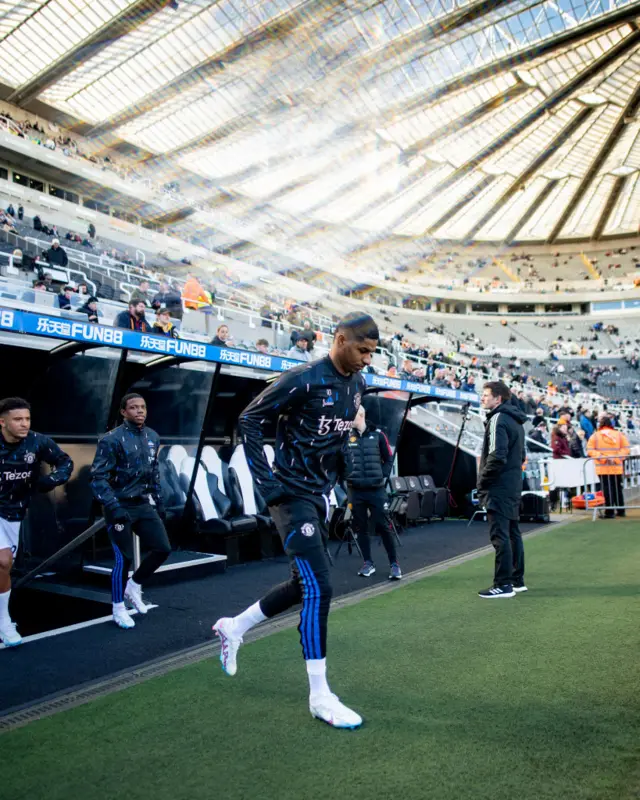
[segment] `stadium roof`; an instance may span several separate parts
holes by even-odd
[[[591,238],[638,231],[640,221],[640,33],[636,21],[640,3],[621,0],[385,0],[91,0],[23,0],[19,3],[0,1],[0,70],[14,91],[9,100],[26,106],[34,98],[93,126],[92,136],[113,136],[164,157],[230,191],[300,220],[344,225],[380,236],[394,234],[497,241]]]

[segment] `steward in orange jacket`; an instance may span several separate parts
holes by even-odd
[[[199,309],[207,305],[210,305],[210,301],[207,297],[206,292],[198,280],[194,275],[190,275],[182,290],[182,297],[184,301],[185,308],[192,309]]]
[[[622,432],[613,429],[611,421],[608,417],[604,417],[600,420],[598,430],[589,438],[587,446],[588,456],[594,458],[596,472],[600,479],[605,499],[604,516],[611,519],[615,513],[619,516],[625,516],[625,505],[623,483],[624,458],[630,454],[630,448],[628,439]]]
[[[611,421],[608,417],[603,417],[600,422],[599,428],[589,439],[587,445],[588,456],[594,458],[597,475],[623,475],[623,458],[630,455],[630,446],[627,437],[620,431],[613,429]]]

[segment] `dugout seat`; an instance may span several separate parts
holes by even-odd
[[[158,457],[158,464],[162,497],[169,520],[179,516],[184,509],[186,498],[186,494],[183,490],[180,482],[179,475],[174,464],[169,457],[171,447],[165,447],[160,449]]]
[[[245,515],[239,516],[231,516],[231,501],[219,489],[216,475],[207,472],[201,462],[197,467],[193,499],[199,532],[210,537],[212,546],[223,547],[229,564],[240,562],[240,545],[239,538],[256,530],[257,524],[255,517]],[[180,478],[181,485],[185,494],[196,466],[195,458],[189,456],[182,460]]]

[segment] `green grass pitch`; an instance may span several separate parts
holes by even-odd
[[[483,601],[474,592],[489,585],[493,558],[482,557],[394,591],[335,612],[330,619],[328,664],[331,687],[366,718],[362,730],[336,731],[309,717],[306,681],[296,630],[284,631],[241,648],[237,677],[224,676],[217,660],[207,660],[0,736],[2,796],[12,800],[200,800],[331,800],[381,800],[389,798],[451,800],[629,800],[640,797],[640,737],[639,602],[640,524],[618,520],[611,522],[581,522],[543,533],[526,543],[528,593],[511,600]]]

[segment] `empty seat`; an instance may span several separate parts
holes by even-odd
[[[240,495],[241,508],[244,513],[255,516],[259,521],[266,525],[272,525],[265,500],[256,488],[247,461],[243,445],[238,445],[234,451],[229,462],[230,480],[235,486]]]

